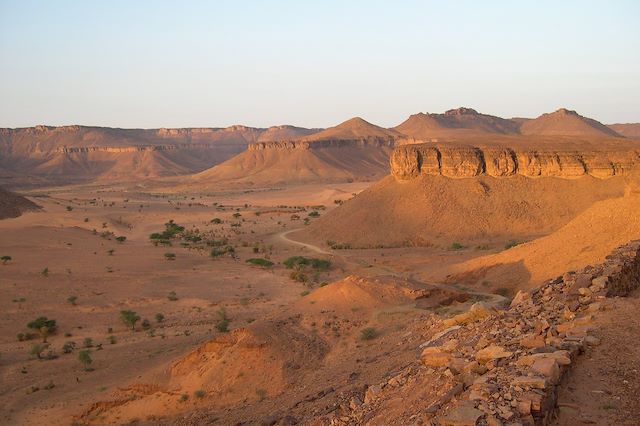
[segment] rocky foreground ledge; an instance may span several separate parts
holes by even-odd
[[[345,395],[341,409],[321,423],[335,425],[376,424],[393,420],[393,424],[420,424],[436,426],[515,425],[545,425],[552,421],[556,412],[558,386],[577,358],[587,346],[599,344],[599,340],[591,334],[594,330],[594,320],[606,306],[606,298],[625,295],[640,286],[640,241],[633,241],[613,251],[600,266],[586,266],[582,271],[566,273],[529,292],[519,292],[505,310],[493,310],[479,301],[467,312],[441,321],[439,332],[420,346],[420,361],[393,375],[385,382],[367,387],[362,395]],[[427,397],[411,398],[428,384],[438,390]],[[399,414],[384,414],[399,403],[404,405]]]
[[[526,150],[506,148],[446,147],[437,147],[431,144],[398,145],[393,151],[390,158],[390,170],[397,180],[407,180],[423,175],[439,175],[458,178],[485,175],[496,177],[519,175],[530,177],[540,177],[544,176],[569,178],[589,175],[599,178],[604,178],[626,174],[640,163],[640,153],[636,151],[604,152],[569,152]]]

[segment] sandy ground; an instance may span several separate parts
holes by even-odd
[[[367,384],[377,383],[416,359],[418,345],[430,337],[430,317],[444,313],[404,299],[409,278],[428,283],[443,282],[460,264],[505,250],[501,247],[453,250],[434,247],[333,250],[322,241],[301,240],[299,231],[317,219],[308,213],[315,211],[322,216],[367,187],[366,182],[196,194],[156,192],[152,186],[82,186],[33,191],[30,195],[44,209],[0,222],[0,255],[13,258],[0,268],[0,423],[13,425],[89,423],[98,424],[122,424],[134,421],[148,424],[261,422],[275,413],[304,419],[332,412],[345,395],[360,393]],[[151,244],[149,234],[162,231],[170,219],[194,233],[235,248],[234,256],[210,257],[209,248],[173,240],[171,247]],[[38,360],[28,352],[41,338],[18,342],[17,334],[31,331],[25,325],[40,316],[57,320],[58,330],[47,338],[53,359]],[[294,254],[331,260],[331,269],[317,272],[310,285],[294,281],[281,262]],[[474,288],[467,301],[447,306],[448,315],[462,309],[479,298],[493,302],[492,288]],[[134,332],[120,320],[121,310],[134,310],[141,318]],[[86,372],[77,355],[89,337],[92,363]],[[245,261],[258,256],[275,262],[272,268],[253,267]],[[362,341],[361,330],[373,326],[380,335],[373,341]],[[218,331],[221,309],[225,309],[231,333]],[[462,285],[450,283],[430,287],[437,294]],[[62,346],[72,340],[77,346],[73,353],[63,353]],[[396,293],[380,296],[389,287],[399,287]],[[142,319],[149,319],[149,329],[142,330]],[[376,284],[382,275],[391,285]],[[204,397],[193,396],[197,390],[207,391]],[[165,253],[174,253],[175,260],[167,260]],[[157,313],[165,315],[161,323],[155,319]],[[117,242],[116,236],[126,236],[125,242]],[[67,299],[76,296],[75,305]]]

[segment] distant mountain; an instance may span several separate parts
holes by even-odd
[[[128,180],[187,174],[203,170],[221,162],[244,150],[251,142],[296,138],[319,131],[290,126],[277,126],[266,129],[235,125],[227,128],[131,129],[80,126],[74,125],[58,127],[44,126],[14,129],[0,129],[0,180],[6,184],[25,185],[46,178],[49,184],[58,184],[104,180]]]
[[[405,121],[393,129],[398,132],[416,139],[427,139],[443,137],[470,137],[488,134],[518,134],[519,128],[519,123],[498,117],[479,113],[473,109],[461,107],[456,109],[449,110],[442,114],[420,113],[412,115]]]
[[[370,123],[359,117],[355,117],[344,122],[334,127],[329,128],[309,136],[301,138],[301,140],[309,141],[326,140],[350,140],[362,138],[369,138],[374,137],[390,139],[401,137],[400,133],[393,129],[387,129]]]
[[[625,137],[635,139],[640,139],[640,123],[627,123],[625,124],[616,124],[606,125],[608,127],[617,133]]]
[[[543,114],[535,119],[523,122],[520,128],[520,134],[525,135],[548,136],[565,136],[588,137],[621,137],[621,135],[603,124],[593,119],[582,116],[575,111],[562,108],[554,112]]]

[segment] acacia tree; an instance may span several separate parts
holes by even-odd
[[[55,320],[50,320],[46,317],[42,316],[33,321],[29,322],[27,325],[28,328],[33,329],[38,331],[42,338],[43,343],[46,343],[48,335],[56,330],[57,326]]]
[[[132,330],[135,330],[135,324],[141,319],[140,316],[138,316],[136,312],[129,310],[124,310],[120,312],[120,316],[123,322],[128,326],[130,326]]]

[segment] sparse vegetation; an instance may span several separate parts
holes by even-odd
[[[42,342],[46,343],[48,335],[55,332],[57,328],[56,321],[54,320],[50,320],[46,317],[42,316],[35,320],[28,323],[27,326],[29,328],[35,330],[39,333],[42,338]]]
[[[67,298],[67,302],[72,305],[75,306],[77,303],[77,296],[70,296]]]
[[[124,310],[120,312],[120,317],[123,322],[133,330],[135,330],[135,324],[141,319],[140,316],[138,316],[136,312],[129,310]]]
[[[449,248],[451,250],[455,250],[453,251],[464,249],[465,247],[465,246],[458,242],[453,242]]]
[[[256,389],[256,394],[261,402],[262,401],[267,398],[267,391],[264,389]]]
[[[175,291],[172,291],[168,293],[167,297],[169,301],[177,301],[178,299],[177,295]]]
[[[507,250],[521,244],[523,243],[515,240],[509,240],[505,245],[505,250]]]
[[[368,327],[360,331],[360,336],[362,340],[371,340],[375,338],[379,335],[378,331],[373,327]]]
[[[48,349],[50,345],[47,343],[35,343],[30,347],[29,354],[37,358],[38,359],[43,359],[42,354],[44,350]]]
[[[226,309],[224,307],[219,309],[217,313],[219,317],[215,327],[220,332],[228,332],[228,326],[230,321],[227,315]]]
[[[2,261],[3,265],[5,265],[10,261],[12,260],[12,257],[7,255],[5,255],[0,257],[0,261]]]
[[[83,341],[83,347],[85,348],[89,348],[93,347],[93,342],[92,338],[88,337],[86,337]]]
[[[165,317],[162,313],[156,313],[155,316],[156,322],[160,323],[164,321]]]
[[[163,254],[166,260],[175,260],[176,256],[175,253],[168,252]]]
[[[78,355],[78,359],[79,361],[83,366],[85,371],[90,371],[89,367],[92,363],[93,361],[90,354],[90,350],[86,349],[79,351]]]
[[[127,237],[125,236],[119,236],[114,239],[120,243],[122,243],[126,241]]]
[[[274,263],[266,259],[260,258],[251,258],[246,261],[246,262],[255,265],[268,268],[269,267],[273,267]]]
[[[206,394],[207,393],[203,390],[201,389],[194,391],[194,395],[196,398],[203,399]]]
[[[76,343],[73,341],[69,341],[65,342],[62,348],[62,352],[66,354],[72,353],[75,349],[76,347]]]

